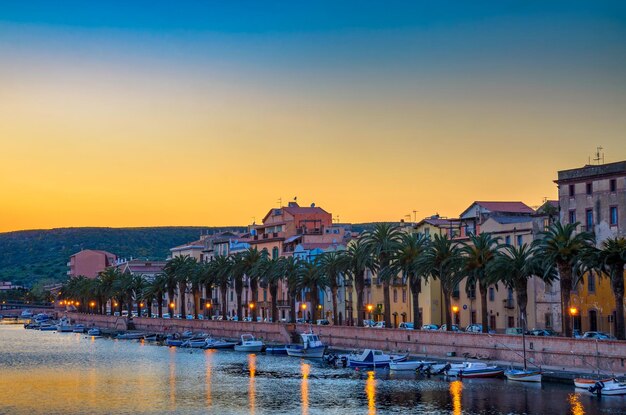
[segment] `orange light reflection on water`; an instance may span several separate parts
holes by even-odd
[[[450,382],[449,389],[452,399],[453,415],[462,415],[462,405],[461,401],[463,385],[461,381],[457,379],[457,381]]]
[[[376,414],[376,386],[375,371],[367,371],[368,377],[366,381],[366,386],[365,388],[367,396],[368,402],[368,414],[371,415]]]
[[[248,392],[249,394],[249,398],[250,414],[253,415],[255,414],[255,383],[256,361],[256,354],[248,354],[248,365],[250,377],[249,380],[249,388]]]
[[[206,383],[206,404],[209,408],[212,404],[211,388],[212,374],[212,362],[213,354],[217,351],[212,349],[205,350],[206,364],[205,385]]]
[[[574,415],[584,415],[585,413],[584,408],[580,400],[580,398],[579,394],[573,393],[568,395],[568,400],[571,406],[571,414]]]
[[[308,415],[309,406],[308,379],[310,371],[310,365],[306,363],[302,362],[301,367],[302,378],[301,385],[302,409],[302,415]]]
[[[176,364],[175,360],[176,356],[176,349],[172,347],[173,348],[169,348],[169,381],[170,403],[170,409],[173,410],[176,408]]]

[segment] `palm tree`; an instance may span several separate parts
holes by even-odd
[[[143,275],[134,275],[132,283],[137,309],[137,313],[140,318],[141,316],[141,304],[144,298],[144,291],[147,286],[147,281]]]
[[[499,281],[503,283],[506,287],[515,291],[516,295],[516,300],[519,308],[520,320],[522,323],[522,330],[526,330],[528,293],[527,288],[529,279],[536,275],[542,275],[541,267],[535,254],[537,249],[525,244],[519,247],[508,245],[499,251],[495,259],[488,265],[489,271]],[[556,273],[552,272],[543,275],[544,282],[549,283],[556,278]]]
[[[625,291],[624,284],[624,268],[626,264],[626,238],[622,237],[607,238],[601,245],[601,249],[598,254],[598,261],[603,273],[609,276],[615,300],[616,309],[615,330],[617,339],[626,340],[624,316],[624,295]]]
[[[402,234],[400,243],[396,251],[394,252],[391,265],[395,274],[400,273],[405,277],[410,286],[412,296],[414,325],[418,328],[422,326],[422,318],[419,305],[419,294],[421,293],[422,279],[428,278],[428,273],[424,273],[420,265],[419,261],[427,248],[429,243],[429,238],[421,234],[412,233],[410,234]]]
[[[288,291],[288,295],[290,302],[290,322],[295,324],[297,315],[296,304],[296,297],[300,287],[299,278],[300,272],[299,270],[302,265],[302,262],[299,258],[291,256],[284,259],[282,266],[283,276],[287,283]]]
[[[126,302],[128,310],[129,317],[132,316],[133,305],[134,295],[134,283],[132,274],[130,272],[126,272],[122,273],[120,271],[118,278],[115,280],[114,287],[115,292],[118,303],[118,313],[122,314],[123,303]]]
[[[201,285],[204,285],[205,289],[206,300],[209,304],[213,304],[212,290],[213,292],[213,286],[215,282],[215,278],[216,270],[211,262],[203,262],[199,264],[199,281]]]
[[[347,269],[348,275],[354,280],[357,297],[356,309],[357,311],[357,326],[363,326],[363,321],[365,318],[364,291],[365,285],[365,274],[367,270],[374,271],[376,268],[375,261],[367,245],[363,243],[361,239],[358,239],[354,242],[349,244],[347,250],[347,254],[349,261]]]
[[[271,316],[272,322],[279,322],[277,304],[278,298],[278,287],[279,283],[283,278],[284,258],[280,257],[276,259],[270,259],[264,258],[259,265],[259,271],[261,272],[263,284],[267,284],[271,299]]]
[[[170,274],[176,282],[180,298],[180,313],[182,318],[186,318],[186,295],[187,285],[190,279],[190,277],[197,262],[196,259],[186,255],[182,256],[176,256],[167,262],[164,268],[169,278]],[[173,288],[172,290],[172,297],[173,295]]]
[[[174,310],[173,306],[170,304],[174,304],[174,296],[178,286],[176,271],[177,265],[174,261],[177,258],[181,258],[177,256],[177,257],[168,260],[166,264],[163,269],[165,280],[166,289],[168,297],[168,303],[167,307],[170,313],[173,319]]]
[[[363,238],[365,244],[372,253],[376,261],[376,266],[378,273],[378,279],[383,282],[384,308],[384,313],[385,327],[391,327],[390,281],[396,276],[390,268],[393,253],[399,245],[402,232],[397,226],[386,223],[379,223],[371,230],[366,232]]]
[[[106,307],[106,301],[109,300],[111,304],[110,310],[110,314],[113,315],[114,313],[114,284],[116,279],[119,278],[119,271],[113,267],[109,267],[102,271],[98,274],[98,278],[101,282],[101,288],[100,288],[103,298],[104,304],[102,304],[103,310],[103,315]]]
[[[325,275],[325,280],[328,284],[331,290],[333,313],[333,324],[339,326],[337,297],[339,287],[348,269],[350,259],[344,252],[338,251],[334,252],[326,252],[321,255],[319,259],[320,272]]]
[[[435,234],[433,239],[424,253],[418,261],[419,266],[422,272],[440,280],[443,293],[446,312],[446,331],[452,330],[452,313],[450,301],[451,295],[454,288],[462,278],[463,262],[461,251],[457,244],[444,235]]]
[[[223,255],[215,256],[210,263],[212,267],[213,271],[214,280],[216,284],[220,289],[222,312],[221,312],[224,319],[227,315],[227,291],[230,284],[232,272],[232,261],[230,257]]]
[[[191,289],[193,298],[194,310],[194,319],[199,319],[200,307],[200,294],[203,277],[202,272],[202,264],[194,260],[194,264],[189,264],[189,274],[188,272],[189,281],[191,284]]]
[[[256,247],[247,249],[242,255],[243,257],[242,262],[245,263],[246,273],[249,282],[251,294],[251,302],[256,303],[258,299],[258,291],[260,275],[259,267],[262,259],[268,257],[268,253],[267,250],[258,251]],[[251,310],[252,321],[257,322],[257,307],[253,307]]]
[[[316,319],[316,313],[319,307],[319,293],[320,287],[326,286],[326,282],[324,276],[320,271],[320,267],[317,259],[311,262],[307,261],[303,262],[299,270],[299,288],[308,290],[311,294],[311,314],[312,320]],[[303,319],[305,317],[303,312]]]
[[[144,297],[147,301],[148,304],[149,316],[151,316],[151,310],[152,300],[156,298],[158,310],[158,317],[162,319],[163,301],[163,297],[167,289],[167,277],[163,274],[157,274],[154,278],[148,285],[144,292]]]
[[[567,338],[572,336],[572,330],[571,317],[568,312],[570,304],[571,291],[574,285],[575,269],[579,269],[590,249],[594,244],[594,238],[592,234],[586,232],[576,233],[576,229],[579,223],[563,225],[559,222],[555,222],[544,232],[538,243],[538,250],[544,275],[550,273],[556,266],[559,275],[561,290],[561,300],[564,334]]]
[[[482,233],[478,235],[471,235],[469,239],[469,243],[462,247],[462,252],[464,255],[464,268],[468,275],[466,282],[466,289],[469,291],[473,287],[480,286],[481,315],[482,329],[483,333],[488,333],[487,290],[489,285],[497,282],[492,275],[488,266],[496,257],[499,247],[499,238],[493,238],[490,233]]]

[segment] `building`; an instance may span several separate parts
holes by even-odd
[[[580,223],[578,229],[595,233],[597,247],[601,247],[603,241],[608,238],[617,236],[626,237],[626,160],[608,164],[590,165],[558,172],[557,184],[559,197],[560,218],[562,223]],[[592,273],[584,276],[572,293],[571,305],[577,312],[574,316],[574,328],[584,331],[603,331],[614,333],[615,311],[614,295],[608,278]]]
[[[109,267],[116,265],[117,256],[106,251],[86,249],[79,252],[71,256],[67,265],[70,269],[67,273],[68,277],[84,276],[88,278],[96,278],[100,272]]]
[[[123,273],[128,272],[134,275],[143,276],[146,280],[151,281],[158,275],[161,274],[166,263],[165,261],[157,261],[134,259],[129,260],[119,261],[115,267]]]

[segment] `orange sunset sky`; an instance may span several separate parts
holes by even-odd
[[[0,12],[0,231],[40,228],[90,226],[245,225],[262,218],[268,209],[297,196],[302,204],[316,203],[344,222],[396,221],[416,211],[418,219],[435,213],[455,217],[474,200],[520,200],[532,206],[556,195],[556,171],[583,166],[601,144],[607,163],[626,159],[626,22],[621,4],[545,7],[542,2],[517,2],[513,9],[486,2],[474,7],[416,6],[411,3],[380,9],[380,3],[365,3],[357,10],[331,4],[237,7],[183,3],[175,12],[159,4],[146,11],[133,4],[118,10],[83,9],[79,6],[28,8],[17,2]]]

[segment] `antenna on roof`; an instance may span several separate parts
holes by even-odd
[[[595,157],[592,161],[596,161],[598,165],[603,164],[604,164],[604,155],[603,151],[601,154],[601,150],[603,150],[603,148],[602,146],[598,146],[596,149]],[[599,162],[602,161],[602,163]]]
[[[279,207],[282,207],[282,197],[279,197],[278,201]]]

